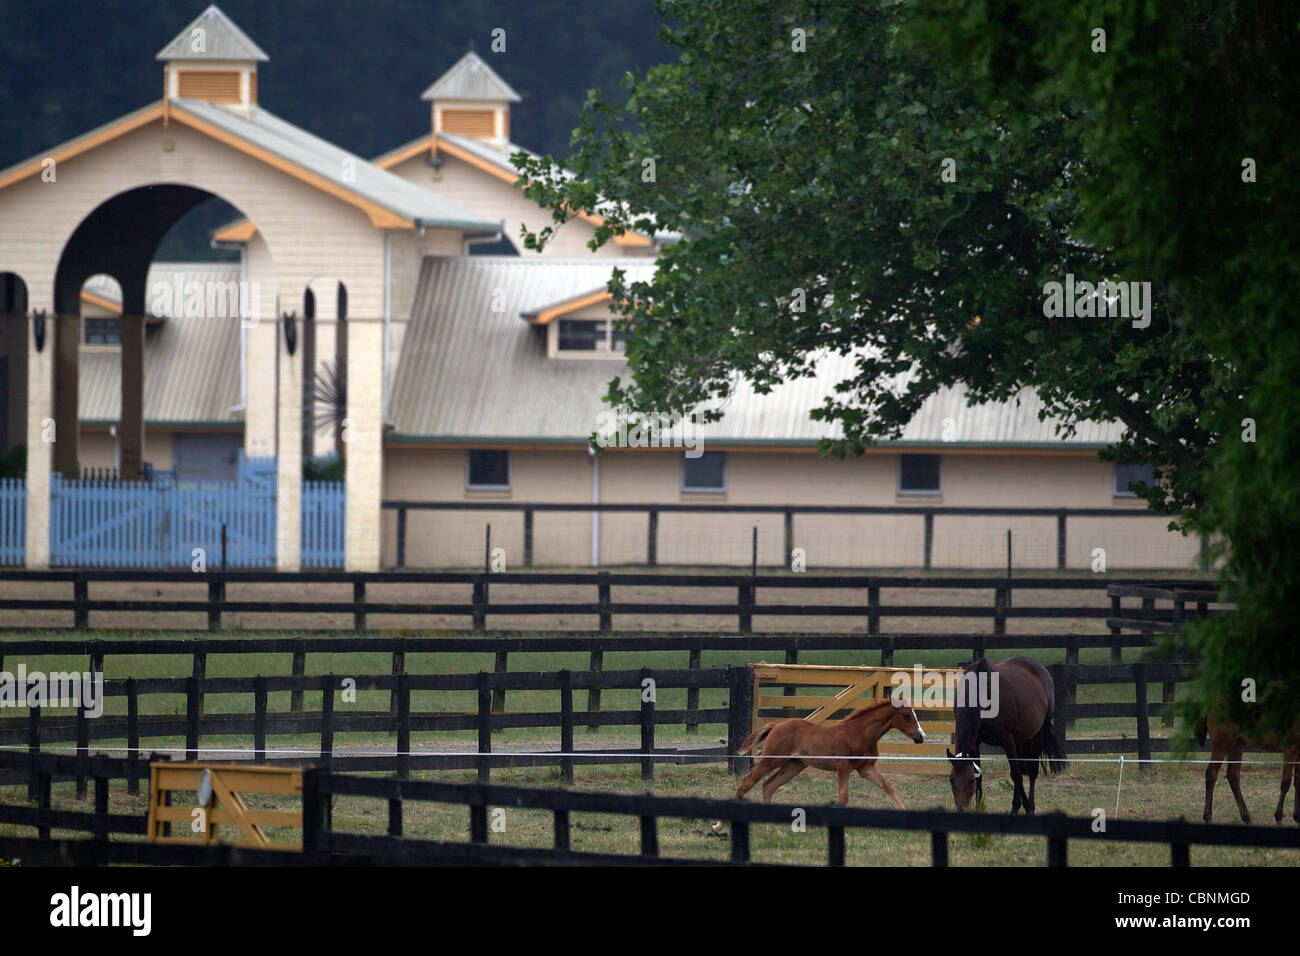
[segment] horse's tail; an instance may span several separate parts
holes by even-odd
[[[1060,737],[1053,724],[1053,719],[1050,715],[1045,722],[1043,732],[1042,767],[1046,773],[1055,774],[1061,773],[1068,769],[1069,765]]]
[[[737,753],[741,755],[747,754],[765,740],[775,726],[775,723],[767,723],[762,727],[750,733],[741,745]]]

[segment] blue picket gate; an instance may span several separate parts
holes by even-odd
[[[25,561],[25,533],[26,499],[25,480],[21,478],[0,479],[0,565],[23,565]]]
[[[51,563],[55,566],[142,567],[191,567],[196,557],[195,548],[203,548],[205,565],[211,570],[222,566],[222,526],[226,528],[226,562],[228,567],[267,568],[276,566],[276,495],[274,481],[245,480],[242,474],[236,481],[207,483],[125,482],[106,480],[65,480],[60,474],[51,475]]]
[[[301,563],[304,568],[343,568],[345,561],[345,482],[304,481],[302,485],[301,504]]]

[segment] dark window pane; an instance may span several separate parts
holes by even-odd
[[[695,458],[683,457],[682,486],[684,490],[697,490],[720,491],[725,489],[725,454],[718,452],[706,452]]]
[[[469,474],[468,483],[470,487],[507,487],[509,483],[509,452],[505,450],[472,450],[468,452]]]
[[[940,478],[940,464],[941,456],[924,454],[905,454],[900,456],[901,460],[899,486],[900,492],[926,493],[939,493],[941,489]]]
[[[116,318],[85,318],[84,323],[84,340],[86,344],[102,344],[121,345],[120,320]]]
[[[624,333],[615,325],[611,332],[611,349],[616,352],[623,353],[626,349],[626,338]]]
[[[606,333],[604,321],[566,320],[560,319],[557,348],[562,351],[606,351]]]
[[[1155,484],[1154,468],[1149,465],[1141,465],[1121,462],[1116,464],[1115,471],[1115,486],[1114,493],[1119,496],[1132,496],[1137,493],[1129,489],[1129,484],[1143,482],[1150,486]]]

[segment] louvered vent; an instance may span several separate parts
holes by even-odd
[[[241,101],[240,90],[240,73],[236,71],[181,71],[178,76],[178,92],[180,98],[220,103],[237,103]]]
[[[478,138],[492,138],[495,134],[494,110],[445,109],[442,113],[442,130],[449,133]]]

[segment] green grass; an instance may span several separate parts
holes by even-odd
[[[726,798],[733,795],[737,779],[718,766],[682,766],[658,765],[654,782],[642,782],[634,768],[578,768],[576,790]],[[1204,778],[1199,770],[1167,767],[1145,775],[1125,771],[1119,819],[1200,818]],[[1039,813],[1060,811],[1089,818],[1096,807],[1113,816],[1117,781],[1114,767],[1078,764],[1062,777],[1040,777],[1037,793]],[[1043,866],[1047,858],[1043,838],[956,834],[949,838],[952,865],[983,866]],[[878,830],[849,830],[845,838],[849,865],[929,865],[929,834]],[[826,833],[815,827],[799,833],[787,825],[765,824],[751,826],[751,850],[755,861],[818,864],[825,861]],[[571,814],[571,845],[576,851],[633,854],[640,851],[637,818],[611,814]],[[729,855],[729,838],[711,831],[712,820],[662,818],[658,830],[662,856],[724,860]],[[1167,845],[1115,843],[1100,835],[1068,844],[1070,864],[1090,866],[1166,866],[1170,859]],[[404,805],[404,832],[408,837],[456,842],[469,841],[468,807],[407,801]],[[504,831],[489,834],[492,844],[526,847],[551,847],[553,836],[552,816],[547,812],[504,807],[504,813],[490,815],[490,820],[504,822]],[[1239,848],[1192,847],[1193,865],[1246,866],[1300,866],[1300,851]],[[387,828],[386,802],[372,798],[337,798],[332,819],[335,831],[381,835]],[[885,768],[909,809],[948,808],[951,804],[946,777],[903,773]],[[812,806],[834,801],[834,775],[808,770],[777,793],[778,804]],[[1258,821],[1271,823],[1277,783],[1277,766],[1248,767],[1242,777],[1246,798]],[[1007,812],[1011,802],[1005,763],[990,760],[986,786],[986,812]],[[557,769],[495,770],[492,779],[500,784],[543,787],[561,787]],[[873,786],[855,777],[850,792],[851,806],[888,807],[888,800]],[[113,813],[146,813],[145,797],[128,797],[117,784],[109,802]],[[1237,815],[1224,780],[1219,781],[1217,822],[1236,823]],[[88,809],[88,803],[74,800],[71,784],[55,786],[53,804],[58,809]],[[415,777],[472,783],[473,772],[423,772]],[[25,801],[24,787],[0,788],[0,797],[7,802]],[[256,806],[294,809],[294,802],[262,797],[251,802]],[[31,829],[0,824],[0,836],[32,836]],[[275,831],[273,838],[290,839],[291,831]],[[53,836],[84,836],[55,830]]]

